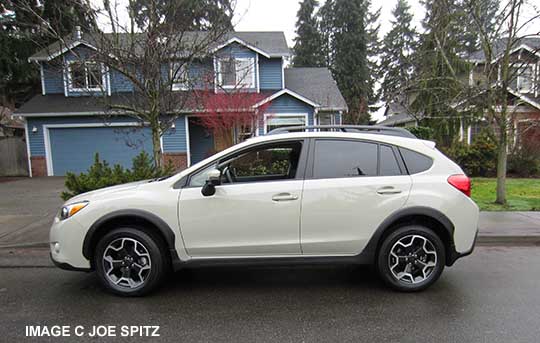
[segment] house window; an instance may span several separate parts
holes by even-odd
[[[516,68],[517,78],[517,87],[518,91],[526,93],[533,91],[534,69],[534,65],[524,65]]]
[[[303,126],[307,125],[307,115],[303,114],[273,114],[265,116],[265,133],[269,132],[275,129],[279,128],[295,126]]]
[[[172,90],[185,90],[189,89],[189,77],[187,69],[187,65],[184,63],[171,63],[171,68]]]
[[[70,91],[98,91],[102,89],[103,81],[103,74],[102,67],[100,64],[93,62],[80,62],[71,62],[68,66],[68,85]]]
[[[223,58],[218,60],[217,64],[218,74],[218,83],[220,87],[227,88],[255,88],[255,58]]]

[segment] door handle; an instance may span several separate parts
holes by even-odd
[[[384,187],[377,189],[377,193],[380,194],[398,194],[402,192],[402,191],[391,186],[387,186],[385,187]]]
[[[289,193],[279,193],[272,196],[272,201],[280,202],[281,201],[293,201],[298,199],[298,197],[297,195],[293,195]]]

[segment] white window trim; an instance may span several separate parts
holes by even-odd
[[[263,130],[264,134],[268,134],[267,128],[268,118],[271,117],[302,117],[302,115],[305,119],[305,125],[309,125],[309,117],[308,113],[265,113],[264,116],[263,126]]]
[[[231,56],[231,59],[235,59],[235,74],[236,72],[236,61],[249,61],[252,66],[253,66],[251,76],[251,82],[248,84],[242,83],[238,83],[234,85],[223,85],[222,75],[221,70],[221,61],[226,58],[221,58],[217,57],[216,60],[217,73],[216,78],[217,78],[216,82],[218,87],[224,89],[234,89],[239,88],[241,89],[245,87],[245,89],[257,89],[256,78],[256,67],[257,69],[256,61],[256,57],[237,57]]]
[[[67,74],[67,92],[99,92],[103,90],[108,92],[106,85],[107,85],[107,78],[108,73],[102,63],[95,62],[91,62],[76,60],[67,61],[66,76]],[[102,78],[101,76],[102,87],[92,88],[81,88],[73,87],[72,84],[71,69],[71,65],[77,63],[85,63],[94,64],[99,64],[101,68]],[[86,67],[85,72],[86,74]]]
[[[54,173],[52,159],[52,153],[50,139],[50,134],[49,129],[60,128],[76,128],[99,127],[114,127],[137,126],[141,126],[140,122],[116,122],[114,123],[90,123],[68,124],[46,124],[42,125],[45,150],[45,155],[47,171],[47,176],[54,176]]]

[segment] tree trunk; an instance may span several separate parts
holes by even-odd
[[[160,169],[162,165],[162,158],[161,143],[160,136],[159,123],[155,125],[151,125],[152,136],[152,140],[153,158],[156,168]]]
[[[506,205],[506,183],[507,161],[507,147],[506,134],[502,134],[505,136],[501,138],[500,143],[498,147],[497,170],[497,177],[496,202],[497,204]]]

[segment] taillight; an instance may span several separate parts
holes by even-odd
[[[457,175],[452,175],[447,179],[448,183],[469,197],[471,196],[471,182],[470,178],[465,175],[461,174],[455,174]]]

